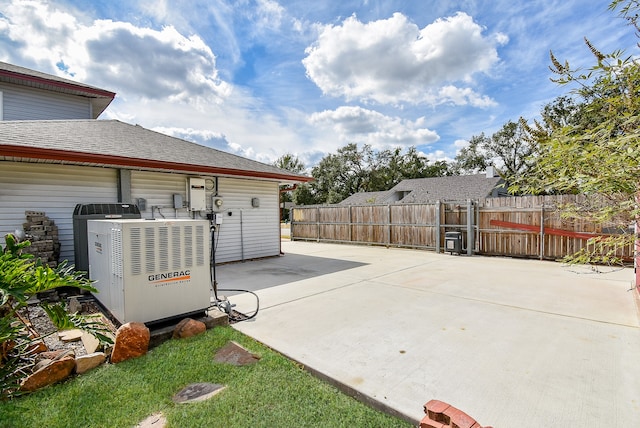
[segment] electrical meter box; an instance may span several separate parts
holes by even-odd
[[[98,291],[95,296],[120,323],[134,322],[151,323],[190,314],[203,313],[210,305],[210,255],[209,222],[205,220],[180,219],[164,220],[122,219],[118,220],[88,220],[89,279],[95,280],[94,286]]]

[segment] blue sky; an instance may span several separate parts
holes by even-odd
[[[569,90],[550,82],[549,51],[574,66],[591,66],[592,58],[582,39],[586,36],[604,53],[618,48],[635,55],[636,39],[631,28],[607,8],[609,0],[414,0],[342,0],[338,1],[274,0],[57,1],[0,0],[0,60],[61,76],[116,92],[118,96],[101,118],[125,121],[267,163],[286,153],[297,154],[310,168],[325,155],[351,142],[370,145],[377,149],[414,146],[431,160],[451,160],[472,135],[491,134],[509,120],[534,119],[543,105]]]

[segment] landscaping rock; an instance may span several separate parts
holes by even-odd
[[[68,355],[58,360],[50,363],[50,364],[38,370],[23,380],[20,386],[21,391],[31,392],[46,386],[63,380],[70,376],[75,366],[75,360],[73,356]]]
[[[33,369],[34,373],[35,372],[51,364],[54,361],[51,359],[42,359],[36,363]]]
[[[228,326],[229,322],[228,313],[223,312],[216,308],[212,308],[206,313],[209,314],[201,319],[206,325],[208,329],[210,329],[216,326]]]
[[[45,343],[41,340],[37,340],[31,344],[27,347],[27,352],[29,353],[36,354],[40,354],[49,350]]]
[[[97,351],[100,345],[99,340],[89,332],[83,332],[81,339],[84,347],[87,354],[91,354]]]
[[[69,299],[68,308],[68,312],[72,314],[79,313],[81,313],[83,308],[77,297],[72,297]]]
[[[61,350],[60,354],[57,355],[52,358],[52,359],[54,362],[62,359],[65,357],[69,356],[73,358],[75,357],[75,351],[72,349],[69,349],[65,350]]]
[[[178,339],[191,337],[202,333],[206,331],[206,326],[204,322],[194,320],[190,318],[185,318],[178,323],[175,328],[173,332],[173,338]]]
[[[158,412],[153,414],[138,424],[135,428],[164,428],[167,423],[166,419],[162,413]]]
[[[53,360],[54,359],[59,359],[59,357],[66,352],[65,350],[62,349],[58,350],[46,351],[39,354],[40,358]]]
[[[105,362],[106,358],[106,354],[102,352],[95,352],[88,355],[80,356],[75,359],[75,372],[78,374],[82,374],[100,365]]]
[[[70,329],[72,330],[67,330],[59,331],[58,334],[59,339],[63,342],[75,342],[80,340],[83,334],[82,330],[76,329]]]
[[[125,324],[117,329],[115,343],[111,355],[111,362],[115,364],[129,359],[139,357],[147,353],[150,339],[150,330],[142,323],[131,322]]]
[[[218,362],[231,364],[237,366],[243,366],[252,364],[259,361],[260,357],[250,352],[235,341],[230,341],[222,348],[217,351],[214,358],[214,361]]]
[[[203,401],[212,397],[226,388],[224,385],[208,383],[195,383],[189,385],[176,394],[172,399],[176,403],[189,403]]]

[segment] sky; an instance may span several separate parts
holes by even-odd
[[[609,0],[279,0],[136,0],[58,0],[52,1],[0,0],[0,60],[116,92],[116,98],[99,119],[116,119],[270,164],[283,154],[294,154],[310,168],[325,156],[350,143],[368,144],[377,150],[414,147],[430,160],[452,160],[473,135],[496,133],[508,120],[535,119],[543,106],[571,89],[551,82],[549,52],[572,66],[589,68],[594,60],[583,40],[586,36],[601,52],[621,49],[634,56],[637,40],[632,29],[608,7]]]

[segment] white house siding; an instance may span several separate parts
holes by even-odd
[[[280,238],[278,196],[278,183],[266,181],[219,177],[218,182],[218,197],[223,198],[223,204],[219,211],[223,219],[216,238],[217,242],[216,263],[280,255]],[[188,175],[138,171],[131,171],[131,196],[134,204],[138,198],[146,199],[146,209],[141,212],[143,218],[190,218],[194,215],[185,209],[173,209],[173,194],[180,194],[185,204],[187,200],[186,190]],[[207,191],[206,200],[208,210],[212,209],[215,191]],[[252,207],[252,198],[259,198],[260,206],[256,208]],[[203,218],[207,213],[195,213],[195,218]],[[216,178],[200,176],[204,178]]]
[[[118,203],[117,194],[118,173],[117,169],[50,164],[23,163],[3,161],[0,165],[0,237],[22,227],[25,220],[25,211],[42,211],[58,225],[61,245],[61,259],[74,263],[73,211],[77,203]],[[244,260],[278,255],[280,251],[280,238],[277,182],[220,177],[218,181],[218,195],[224,202],[220,210],[223,220],[218,232],[216,259],[218,263]],[[138,171],[131,171],[131,193],[134,203],[137,198],[146,198],[146,210],[141,212],[143,218],[163,218],[190,218],[194,215],[185,209],[173,210],[173,194],[179,194],[187,201],[186,186],[188,175]],[[211,209],[214,192],[207,192],[207,209]],[[252,207],[252,198],[258,198],[260,207]],[[196,218],[203,218],[207,213],[195,213]]]
[[[244,179],[220,178],[218,195],[223,198],[224,203],[220,210],[223,218],[219,231],[219,240],[216,261],[221,262],[242,260],[279,255],[280,249],[279,200],[278,183]],[[252,207],[251,198],[258,198],[260,206],[256,208]]]
[[[25,220],[25,211],[43,211],[49,218],[54,220],[59,229],[59,237],[61,244],[61,253],[60,260],[74,261],[73,225],[73,211],[77,203],[110,203],[117,202],[117,171],[112,169],[52,164],[19,163],[2,161],[0,165],[0,235],[3,240],[5,235],[21,228]]]
[[[131,171],[131,192],[132,202],[136,203],[138,198],[142,198],[146,200],[146,209],[141,210],[142,217],[147,219],[156,218],[191,218],[190,213],[185,209],[173,210],[173,194],[181,194],[185,199],[187,175],[155,172],[139,171]]]
[[[3,120],[43,120],[92,119],[91,105],[88,98],[21,86],[7,83],[0,83],[0,92],[2,92],[3,111]]]

